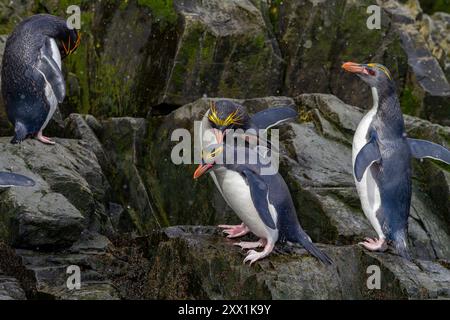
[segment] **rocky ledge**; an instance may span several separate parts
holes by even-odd
[[[154,261],[149,278],[156,298],[167,299],[347,299],[399,299],[450,298],[450,270],[442,263],[435,261],[417,260],[412,263],[392,254],[370,253],[355,245],[340,246],[326,245],[318,246],[336,262],[334,266],[325,266],[301,248],[279,245],[276,250],[270,257],[259,262],[253,267],[241,264],[245,256],[243,251],[233,245],[233,241],[224,239],[216,228],[206,227],[176,226],[163,230],[154,257]],[[368,266],[378,266],[381,271],[381,290],[368,290],[367,282],[371,272],[367,273]]]
[[[413,161],[413,194],[409,224],[409,245],[415,260],[409,263],[390,253],[370,254],[355,244],[365,237],[376,235],[361,210],[351,171],[351,142],[354,131],[365,111],[352,105],[364,108],[371,105],[370,89],[340,68],[343,61],[376,61],[389,67],[396,81],[409,137],[428,139],[450,148],[450,47],[447,35],[450,22],[449,13],[428,13],[427,8],[449,9],[442,1],[395,0],[265,1],[254,0],[92,1],[76,1],[82,8],[83,43],[64,63],[64,70],[68,95],[45,132],[56,137],[56,146],[46,146],[30,139],[19,145],[9,145],[12,130],[0,100],[0,170],[25,174],[36,181],[34,188],[0,188],[0,299],[112,299],[189,298],[332,299],[450,298],[450,167],[430,160]],[[193,133],[193,122],[201,118],[213,97],[235,98],[252,112],[280,105],[295,105],[300,117],[280,129],[281,173],[289,185],[301,224],[314,241],[337,262],[328,268],[297,247],[278,246],[273,254],[251,267],[242,263],[244,254],[212,226],[222,223],[238,223],[236,216],[227,206],[209,178],[192,181],[194,165],[174,165],[169,158],[175,143],[169,139],[174,128],[184,128]],[[51,0],[27,1],[0,0],[0,59],[8,36],[19,21],[32,14],[46,12],[65,17],[68,2]],[[382,18],[381,30],[366,29],[368,5],[380,5]],[[368,290],[368,266],[380,267],[381,290]],[[69,265],[80,269],[81,289],[70,290],[67,285]]]
[[[237,219],[224,202],[208,178],[193,182],[192,175],[195,165],[174,165],[170,160],[170,153],[176,143],[166,139],[173,128],[185,128],[192,131],[192,124],[208,107],[209,99],[205,98],[184,106],[166,116],[143,118],[116,118],[97,120],[89,115],[71,114],[59,130],[56,146],[46,146],[30,139],[19,145],[9,145],[9,137],[0,138],[0,170],[21,173],[32,177],[37,183],[33,188],[7,188],[0,191],[0,271],[0,294],[1,298],[101,299],[188,298],[329,299],[450,298],[449,204],[450,184],[449,168],[433,161],[414,161],[413,200],[411,208],[409,243],[415,262],[408,262],[391,253],[367,253],[355,243],[374,233],[361,211],[351,173],[351,137],[364,112],[328,94],[304,94],[295,98],[283,97],[268,97],[239,101],[252,112],[283,104],[295,104],[300,116],[295,122],[284,126],[280,132],[282,161],[281,172],[287,181],[294,199],[300,221],[315,242],[336,261],[334,266],[324,266],[298,246],[278,245],[274,253],[253,266],[243,265],[244,254],[211,225],[225,222],[236,223]],[[450,129],[418,118],[405,117],[408,133],[412,137],[429,139],[449,147]],[[81,290],[70,290],[67,286],[68,266],[79,266],[81,273]],[[379,266],[381,273],[381,290],[368,290],[368,266]]]

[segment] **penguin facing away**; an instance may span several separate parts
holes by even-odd
[[[262,138],[258,136],[260,130],[266,131],[271,128],[293,120],[298,116],[297,112],[290,106],[278,106],[266,109],[250,116],[244,106],[234,101],[223,99],[220,100],[210,102],[210,107],[203,117],[200,133],[200,140],[204,145],[203,137],[203,133],[209,130],[213,132],[215,137],[214,143],[219,143],[226,142],[226,138],[231,129],[236,130],[241,129],[247,132],[244,136],[237,136],[238,139],[252,140],[258,145]],[[235,238],[244,236],[251,230],[243,223],[239,225],[219,225],[218,227],[223,229],[223,232],[228,235],[228,238]],[[214,171],[209,172],[217,186],[217,181]],[[268,141],[263,141],[267,145]]]
[[[363,211],[377,233],[378,239],[367,238],[360,244],[367,249],[373,251],[384,251],[388,248],[388,244],[392,243],[398,254],[407,259],[411,259],[407,244],[408,224],[412,190],[411,169],[411,158],[421,159],[430,158],[450,164],[450,151],[440,145],[427,141],[408,138],[405,131],[404,121],[396,91],[395,83],[387,68],[379,64],[359,64],[347,61],[342,67],[347,71],[356,74],[371,87],[373,98],[373,107],[363,118],[358,126],[353,139],[352,158],[353,172]]]
[[[265,257],[271,253],[277,241],[287,241],[301,244],[307,251],[326,264],[332,264],[332,260],[312,243],[309,237],[299,224],[293,202],[288,188],[284,180],[279,173],[268,175],[261,175],[262,168],[271,165],[262,163],[253,153],[257,150],[239,146],[232,147],[228,144],[219,144],[211,147],[212,151],[203,156],[206,160],[194,173],[195,180],[210,170],[214,172],[217,180],[217,187],[227,203],[239,217],[250,231],[260,238],[258,242],[239,242],[234,245],[249,250],[244,261],[252,264],[256,261]],[[237,160],[230,164],[226,164],[223,160],[228,152],[233,153],[235,161],[238,157],[237,153],[245,154],[246,159],[258,159],[257,164],[237,164]],[[263,251],[259,252],[252,249],[263,247]]]
[[[30,17],[22,21],[15,29],[6,42],[2,65],[2,93],[8,117],[15,129],[15,133],[11,143],[19,143],[31,136],[46,144],[55,144],[48,138],[43,136],[42,132],[52,117],[59,103],[63,101],[66,94],[65,81],[61,69],[61,60],[75,51],[80,43],[80,34],[74,29],[70,29],[64,19],[46,14],[38,14]]]

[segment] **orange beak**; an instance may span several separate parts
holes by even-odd
[[[197,179],[203,175],[210,170],[213,166],[213,164],[200,164],[194,173],[193,178],[193,179]]]
[[[343,69],[349,72],[354,73],[364,73],[365,71],[365,69],[363,65],[351,62],[347,62],[342,65],[342,67]]]

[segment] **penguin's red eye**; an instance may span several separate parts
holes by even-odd
[[[376,74],[374,70],[367,68],[366,69],[367,73],[372,76],[376,76],[374,75]]]

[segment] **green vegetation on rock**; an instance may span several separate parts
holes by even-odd
[[[423,9],[426,13],[431,14],[438,11],[443,12],[450,13],[450,0],[420,0],[420,3]]]

